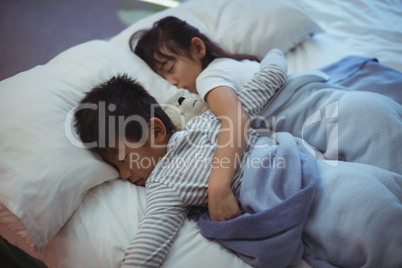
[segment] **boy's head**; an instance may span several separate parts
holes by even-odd
[[[75,113],[75,125],[77,132],[81,139],[88,148],[98,153],[110,164],[120,171],[122,178],[128,179],[132,182],[136,182],[132,176],[123,174],[123,168],[128,169],[133,167],[132,159],[138,159],[143,157],[158,158],[162,157],[166,150],[166,144],[175,127],[170,119],[157,102],[137,81],[125,75],[117,75],[105,82],[100,84],[87,93],[78,106]],[[143,178],[147,174],[142,174],[138,179]],[[121,166],[125,163],[130,164],[130,166]],[[142,168],[135,163],[139,169]]]

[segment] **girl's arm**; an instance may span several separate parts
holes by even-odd
[[[235,174],[238,165],[238,161],[242,155],[246,145],[248,135],[249,119],[240,102],[235,91],[231,88],[226,86],[221,86],[212,90],[205,96],[210,109],[221,122],[220,132],[218,136],[217,147],[211,171],[208,188],[208,206],[210,217],[212,221],[222,221],[231,219],[241,215],[240,210],[231,188],[231,184]]]

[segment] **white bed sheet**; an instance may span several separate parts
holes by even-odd
[[[367,57],[375,57],[382,63],[398,70],[402,71],[402,1],[396,0],[353,0],[347,1],[325,0],[320,1],[316,0],[311,1],[307,0],[290,0],[295,4],[303,8],[325,31],[325,33],[315,35],[311,39],[304,42],[285,55],[289,66],[289,73],[304,71],[314,68],[319,68],[350,55],[357,55]]]
[[[135,186],[125,181],[115,180],[98,186],[90,190],[83,200],[80,206],[68,222],[41,253],[27,252],[43,261],[49,267],[104,268],[119,267],[124,255],[124,249],[128,247],[137,230],[138,223],[145,213],[145,188]],[[234,253],[216,243],[201,236],[196,222],[187,221],[182,228],[173,246],[162,267],[188,268],[223,267],[243,268],[251,267],[236,257]],[[310,267],[306,262],[301,261],[296,268],[303,268]],[[128,204],[132,204],[129,212],[123,208]]]
[[[145,188],[135,186],[127,182],[116,180],[96,187],[90,190],[73,216],[70,220],[54,239],[50,242],[42,256],[45,263],[50,267],[119,267],[124,255],[124,250],[129,244],[135,234],[139,221],[145,213]],[[230,252],[216,243],[203,238],[199,233],[195,222],[188,221],[184,225],[165,262],[163,267],[186,267],[190,264],[194,267],[249,267]],[[131,203],[129,211],[121,209]]]
[[[303,0],[291,0],[296,4],[302,6],[320,25],[327,32],[315,36],[286,54],[290,73],[321,67],[352,54],[377,58],[384,64],[402,71],[402,1],[389,1],[358,0],[346,1],[324,0],[317,1]],[[124,250],[128,245],[135,234],[139,220],[144,215],[145,203],[145,193],[144,188],[139,188],[128,183],[116,180],[102,184],[90,190],[72,217],[41,253],[26,250],[29,254],[42,261],[49,267],[118,267],[124,255]],[[186,222],[165,262],[163,267],[218,267],[249,267],[231,252],[215,243],[202,237],[199,232],[195,222]],[[120,209],[129,203],[130,211]],[[309,267],[306,263],[302,262],[296,267]]]

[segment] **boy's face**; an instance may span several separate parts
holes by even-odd
[[[121,179],[127,180],[132,183],[138,186],[145,186],[146,181],[159,161],[164,155],[166,152],[166,148],[153,148],[148,141],[145,145],[141,145],[134,143],[128,144],[125,142],[116,143],[122,145],[118,145],[114,148],[108,148],[100,154],[105,161],[119,171]]]

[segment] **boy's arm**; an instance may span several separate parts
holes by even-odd
[[[255,117],[262,110],[267,102],[280,88],[286,84],[287,72],[287,64],[283,52],[278,49],[271,49],[263,59],[260,64],[260,69],[242,88],[238,94],[239,99],[241,102],[244,109],[249,117]]]
[[[165,258],[169,252],[171,246],[175,239],[178,232],[185,220],[188,210],[184,205],[182,199],[174,192],[169,188],[164,185],[155,183],[147,187],[147,202],[146,215],[139,224],[138,231],[130,245],[127,249],[123,260],[122,267],[160,267]]]
[[[222,221],[231,219],[241,215],[240,210],[231,188],[232,181],[239,163],[235,162],[242,157],[247,141],[249,122],[249,118],[243,109],[235,91],[229,87],[221,86],[210,91],[206,97],[210,109],[221,122],[218,138],[217,145],[208,185],[208,207],[211,220],[216,221]]]

